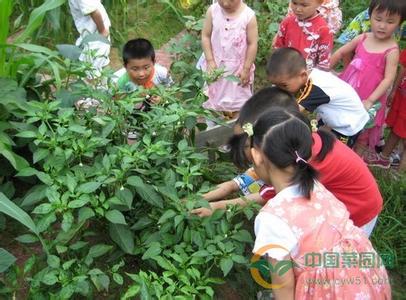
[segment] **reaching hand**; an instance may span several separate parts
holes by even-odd
[[[208,68],[207,67],[207,72],[210,73],[217,69],[217,66],[215,61],[213,60],[211,60],[207,62]]]
[[[374,102],[370,100],[366,100],[364,101],[363,102],[364,107],[366,110],[367,111],[373,106]]]

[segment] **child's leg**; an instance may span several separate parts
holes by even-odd
[[[399,168],[399,172],[405,172],[406,170],[406,139],[402,139],[403,143],[403,153],[402,155],[400,164]]]
[[[389,157],[392,152],[395,148],[400,140],[400,137],[398,136],[391,130],[387,141],[386,142],[383,151],[381,152],[381,156],[384,158],[389,159]]]

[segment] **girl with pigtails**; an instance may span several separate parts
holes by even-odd
[[[250,137],[251,153],[255,171],[261,180],[275,188],[276,196],[262,208],[255,221],[255,230],[256,238],[253,253],[264,256],[274,265],[280,260],[292,261],[292,268],[282,275],[277,272],[271,272],[272,284],[281,287],[272,291],[276,299],[391,299],[391,291],[388,276],[382,264],[362,268],[361,258],[363,253],[369,253],[374,256],[376,262],[380,259],[364,232],[351,221],[345,205],[317,181],[318,173],[309,162],[312,155],[312,133],[304,117],[299,112],[273,109],[261,116],[254,126]],[[345,257],[349,253],[356,257],[357,263],[347,267]],[[336,266],[327,265],[330,261],[325,258],[333,253],[337,261]],[[308,254],[321,259],[316,263],[309,263]],[[340,285],[340,282],[346,282],[352,278],[357,282]],[[379,283],[373,278],[380,278]]]

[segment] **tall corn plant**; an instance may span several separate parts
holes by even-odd
[[[8,71],[8,66],[6,66],[6,57],[7,53],[6,52],[7,50],[5,45],[6,45],[8,35],[9,31],[9,19],[12,11],[13,5],[13,1],[11,0],[0,0],[0,77],[3,77],[7,75]]]

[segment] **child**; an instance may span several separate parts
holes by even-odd
[[[368,114],[363,106],[359,97],[353,88],[348,84],[331,73],[315,69],[308,72],[304,58],[298,50],[291,48],[282,48],[276,50],[271,56],[267,65],[267,71],[269,80],[274,84],[283,89],[296,95],[297,101],[301,110],[305,110],[311,112],[316,112],[319,119],[319,125],[325,125],[333,130],[332,131],[339,139],[350,147],[354,145],[358,135],[369,119]]]
[[[221,209],[225,209],[227,205],[232,204],[245,205],[246,201],[254,201],[262,205],[265,203],[259,194],[260,189],[263,185],[263,182],[259,180],[252,168],[251,169],[247,163],[242,168],[248,170],[239,175],[232,180],[219,184],[216,189],[201,196],[206,200],[210,202],[211,209],[205,208],[199,208],[192,211],[192,213],[202,217],[212,215],[212,210]],[[246,123],[251,122],[255,122],[259,114],[273,106],[279,106],[293,109],[297,109],[297,105],[292,95],[276,87],[269,87],[261,90],[255,94],[244,104],[234,127],[234,131],[238,134],[242,132],[242,126]],[[244,147],[245,141],[241,141],[235,137],[230,143],[233,149],[238,149],[239,151],[232,151],[233,160],[239,160],[235,157],[242,155],[236,152],[249,150],[249,147]],[[223,200],[232,194],[240,190],[247,200],[241,198],[237,198],[229,200]],[[243,155],[249,155],[249,151]]]
[[[316,181],[317,171],[308,163],[312,150],[312,138],[310,129],[305,123],[288,112],[281,110],[274,110],[262,115],[255,125],[253,131],[251,153],[256,173],[266,184],[272,184],[275,188],[277,195],[265,205],[255,219],[255,232],[256,238],[253,252],[257,255],[265,255],[273,265],[282,260],[292,261],[292,267],[282,275],[278,272],[271,272],[272,284],[281,287],[272,291],[276,299],[391,299],[391,290],[387,273],[382,263],[376,263],[380,259],[367,237],[349,218],[349,214],[344,205],[320,183]],[[374,264],[365,264],[365,252],[373,258]]]
[[[392,152],[399,142],[402,141],[404,146],[403,157],[402,157],[399,169],[401,171],[406,171],[406,97],[406,50],[402,50],[400,57],[400,70],[391,93],[388,99],[387,105],[391,107],[386,120],[387,125],[391,128],[389,136],[384,148],[381,154],[378,154],[374,157],[367,160],[368,165],[386,169],[390,167],[391,163],[389,157]]]
[[[361,227],[369,235],[371,234],[379,214],[382,209],[383,200],[376,182],[373,176],[361,158],[341,142],[336,141],[332,135],[322,129],[312,134],[313,142],[311,164],[320,174],[320,182],[339,199],[345,204],[355,225]],[[275,87],[271,87],[260,91],[251,98],[242,108],[234,129],[235,135],[230,139],[231,150],[231,156],[235,165],[244,170],[251,165],[250,145],[249,140],[247,124],[254,124],[261,115],[276,107],[280,107],[289,110],[304,122],[308,124],[308,120],[298,112],[298,108],[294,98],[289,94]],[[247,201],[255,201],[262,206],[275,195],[274,187],[263,186],[259,194],[250,194],[245,200],[241,199],[224,200],[210,203],[211,209],[201,208],[191,211],[201,216],[211,215],[212,210],[224,209],[231,204],[245,205]]]
[[[240,83],[238,83],[222,78],[208,86],[208,100],[202,105],[208,109],[230,113],[238,112],[243,104],[252,96],[252,89],[254,77],[254,62],[257,50],[258,32],[257,23],[254,11],[240,0],[219,0],[218,2],[211,5],[207,11],[202,32],[202,46],[204,54],[198,65],[203,71],[210,72],[218,68],[224,68],[227,75],[235,75],[239,77]]]
[[[125,71],[123,69],[117,73],[123,73],[119,78],[117,83],[120,90],[126,92],[133,92],[141,87],[146,89],[150,89],[160,84],[168,86],[173,82],[166,68],[160,65],[155,63],[155,52],[151,42],[142,38],[134,39],[129,41],[125,44],[122,52]]]
[[[99,41],[93,41],[89,42],[85,45],[82,45],[83,39],[89,34],[98,33],[108,39],[110,34],[109,29],[111,25],[108,15],[103,5],[100,0],[69,0],[69,4],[72,16],[76,27],[80,35],[76,42],[76,46],[84,46],[84,49],[79,59],[85,62],[91,62],[94,68],[94,73],[90,74],[89,77],[100,76],[101,69],[109,64],[110,43]]]
[[[330,66],[330,58],[333,46],[333,35],[329,28],[325,19],[319,14],[317,10],[323,2],[323,0],[291,0],[291,7],[294,15],[287,16],[281,23],[275,40],[273,46],[275,48],[291,47],[300,51],[305,58],[307,64],[309,69],[316,67],[320,69],[328,70]]]
[[[348,43],[359,35],[363,33],[370,32],[371,30],[371,24],[369,12],[368,8],[357,15],[350,23],[347,27],[341,34],[337,40],[337,42],[344,45]],[[403,22],[400,32],[396,32],[396,39],[398,40],[406,38],[406,22]]]
[[[319,13],[326,21],[332,33],[335,34],[340,30],[342,23],[342,12],[340,8],[339,7],[339,0],[324,0],[323,2],[318,9]],[[290,2],[289,7],[288,15],[289,14],[293,14],[292,8],[292,4]]]
[[[355,150],[366,158],[369,153],[375,153],[375,147],[379,141],[385,117],[385,111],[387,92],[393,83],[395,78],[399,54],[398,46],[393,36],[394,32],[398,29],[403,20],[406,7],[403,1],[391,0],[373,0],[368,11],[371,16],[371,33],[362,34],[341,48],[333,55],[331,63],[332,68],[344,57],[355,52],[355,55],[351,62],[344,70],[340,77],[355,89],[363,102],[365,109],[370,110],[373,106],[377,109],[380,107],[376,114],[372,128],[365,129],[360,136]]]

